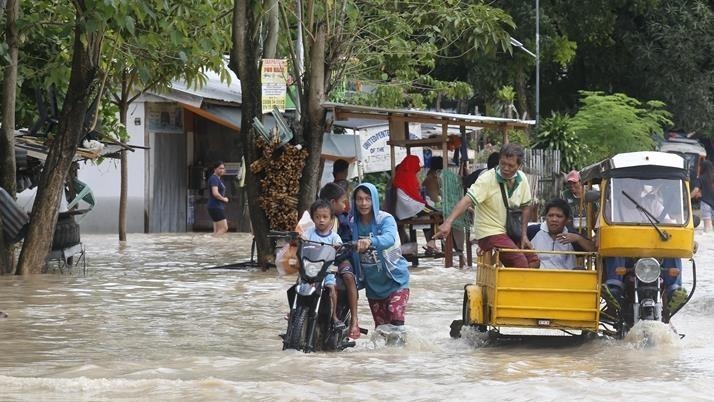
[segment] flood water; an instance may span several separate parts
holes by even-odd
[[[714,376],[714,349],[710,344],[714,327],[714,275],[710,268],[714,259],[714,235],[695,235],[700,245],[697,257],[697,290],[691,302],[672,320],[677,330],[687,336],[680,340],[661,327],[654,346],[644,347],[636,335],[625,341],[598,339],[580,345],[515,343],[485,347],[480,338],[468,330],[460,340],[449,338],[449,323],[460,316],[463,286],[473,280],[474,269],[443,268],[442,260],[423,260],[420,267],[412,270],[411,297],[407,318],[409,339],[406,348],[387,347],[363,335],[355,348],[339,353],[306,354],[282,350],[278,335],[284,331],[287,308],[284,293],[295,278],[279,278],[275,271],[204,269],[250,259],[250,235],[233,233],[217,240],[205,234],[158,235],[130,235],[127,244],[119,245],[115,235],[89,235],[82,237],[87,253],[87,272],[55,273],[33,277],[0,277],[0,309],[10,316],[0,320],[0,400],[92,401],[125,400],[192,401],[242,400],[514,400],[714,400],[709,383]],[[372,321],[363,292],[360,301],[361,326],[372,329]],[[691,273],[685,273],[685,282],[691,287]]]

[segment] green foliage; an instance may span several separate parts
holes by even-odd
[[[569,171],[573,169],[579,169],[585,166],[585,156],[589,153],[587,145],[581,142],[572,127],[571,118],[567,115],[556,112],[552,112],[551,117],[540,120],[540,126],[534,142],[533,147],[537,149],[552,149],[560,151],[561,159],[561,171]]]
[[[113,91],[128,90],[133,95],[140,91],[166,87],[175,79],[185,79],[189,85],[200,87],[205,83],[204,69],[216,70],[224,78],[228,77],[223,61],[223,55],[228,51],[230,44],[230,32],[226,28],[230,22],[229,14],[232,4],[230,0],[197,3],[190,0],[181,0],[169,2],[157,0],[151,2],[144,2],[143,7],[135,6],[125,18],[119,18],[123,30],[113,32],[106,52],[107,56],[120,55],[122,57],[108,57],[104,67],[109,70],[111,87]],[[131,36],[125,33],[132,32]]]
[[[574,59],[576,55],[577,43],[573,41],[568,40],[566,36],[556,36],[552,38],[552,60],[560,65],[561,68],[566,68]]]
[[[581,108],[571,121],[571,127],[575,132],[580,142],[587,146],[589,151],[584,159],[586,164],[593,163],[622,152],[653,150],[657,139],[662,139],[663,126],[672,124],[670,118],[671,114],[664,109],[664,103],[657,101],[650,101],[643,103],[622,93],[607,95],[601,92],[581,91]]]
[[[509,142],[515,143],[519,144],[525,148],[529,148],[531,143],[529,134],[525,131],[521,129],[509,129],[508,134]]]
[[[498,148],[503,145],[503,133],[500,129],[484,128],[479,132],[479,136],[483,137],[485,143],[489,143],[495,147]],[[529,135],[526,131],[519,129],[509,129],[507,132],[509,142],[520,144],[524,147],[530,147],[530,143],[531,143]]]
[[[660,99],[666,102],[669,110],[673,113],[677,126],[688,130],[701,130],[706,133],[714,130],[714,121],[710,118],[714,112],[714,65],[710,56],[714,53],[714,2],[701,0],[661,0],[659,6],[645,9],[641,25],[625,33],[625,46],[631,49],[632,58],[623,68],[634,80],[639,97]]]
[[[404,106],[406,100],[404,94],[404,87],[400,85],[390,85],[378,85],[375,92],[371,100],[372,102],[372,106],[376,106],[396,108]]]
[[[514,101],[516,97],[516,93],[513,87],[507,85],[500,88],[496,93],[497,101],[493,103],[492,108],[493,108],[489,115],[495,116],[499,116],[509,118],[513,118],[514,105]]]
[[[359,11],[354,35],[345,38],[347,45],[346,54],[352,56],[345,59],[348,63],[342,66],[342,75],[332,77],[339,80],[345,77],[362,82],[366,88],[375,88],[374,93],[358,93],[349,98],[349,102],[387,107],[424,107],[426,103],[432,105],[438,100],[466,100],[473,96],[473,87],[462,80],[448,79],[437,79],[432,73],[439,57],[449,57],[453,52],[463,56],[476,53],[503,51],[509,48],[509,29],[515,27],[511,17],[504,11],[482,2],[466,2],[455,0],[436,2],[426,0],[410,1],[376,0],[368,2],[344,2],[356,6]],[[345,99],[345,92],[339,92],[331,99]]]
[[[502,101],[511,104],[514,100],[516,95],[514,90],[512,86],[510,86],[506,85],[506,86],[501,87],[496,94],[498,99]]]
[[[172,79],[183,78],[194,85],[204,82],[203,72],[205,68],[224,71],[222,56],[229,47],[230,31],[226,28],[230,21],[231,0],[222,0],[197,3],[191,0],[124,2],[96,0],[87,2],[87,11],[81,19],[91,33],[103,33],[104,38],[100,66],[104,75],[108,76],[104,93],[112,97],[111,101],[130,100],[145,89],[166,87]],[[37,117],[37,110],[34,92],[36,88],[43,92],[52,85],[58,90],[58,108],[62,105],[70,75],[74,19],[74,8],[49,0],[23,1],[21,17],[18,22],[22,36],[18,84],[20,88],[17,107],[17,127],[29,127]],[[99,128],[120,138],[125,137],[125,129],[112,119],[108,96],[102,100]]]
[[[101,125],[97,129],[98,131],[112,135],[114,137],[120,141],[125,142],[129,140],[129,135],[125,125],[120,122],[118,107],[114,104],[105,101],[100,107],[98,112],[100,116]]]

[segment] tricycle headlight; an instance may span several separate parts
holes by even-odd
[[[661,269],[658,261],[654,258],[642,258],[637,261],[635,265],[635,273],[637,278],[641,281],[645,283],[651,283],[655,281],[659,278]]]
[[[304,261],[304,265],[305,273],[308,277],[314,277],[318,275],[322,267],[322,263],[320,262]]]

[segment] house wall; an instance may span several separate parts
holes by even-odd
[[[83,233],[118,233],[118,212],[120,188],[120,160],[106,159],[98,165],[91,161],[81,162],[78,177],[92,188],[96,202],[95,208],[82,219],[80,226]],[[133,152],[128,152],[128,189],[127,232],[132,233],[139,233],[144,231],[144,197],[146,164],[148,151],[143,149],[137,149]],[[145,102],[134,102],[129,108],[127,119],[127,130],[130,137],[127,143],[131,145],[146,146],[145,137]]]

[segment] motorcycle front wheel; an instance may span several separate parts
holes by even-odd
[[[303,350],[307,345],[307,332],[308,327],[307,323],[308,309],[306,306],[298,306],[291,314],[283,345],[283,350],[288,349],[292,349]]]

